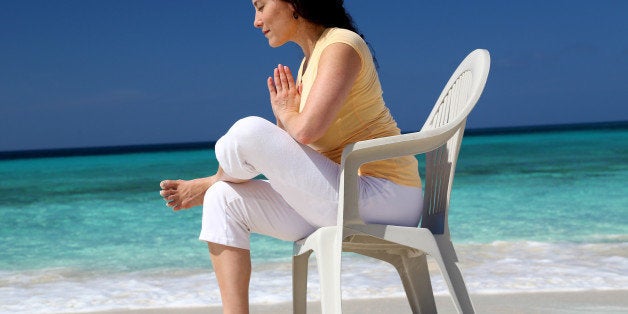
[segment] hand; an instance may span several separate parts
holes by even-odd
[[[293,115],[298,114],[300,105],[301,94],[299,89],[297,86],[289,68],[280,64],[274,70],[274,77],[268,77],[267,81],[272,109],[278,121],[285,123],[288,118]]]

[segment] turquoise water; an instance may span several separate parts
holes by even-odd
[[[628,151],[628,130],[607,131],[562,132],[474,137],[465,138],[456,174],[455,190],[452,196],[450,217],[455,240],[487,242],[498,240],[577,241],[595,241],[614,236],[628,234]]]
[[[158,193],[160,179],[187,179],[212,174],[217,166],[212,150],[198,150],[93,156],[0,160],[0,312],[42,313],[131,308],[198,306],[220,303],[205,244],[197,240],[201,213],[200,208],[176,213],[165,206]],[[473,136],[465,137],[459,160],[451,203],[450,226],[469,287],[474,293],[603,289],[628,289],[628,133],[628,129],[611,129]],[[290,301],[290,264],[291,244],[262,236],[253,236],[252,252],[255,271],[251,285],[252,302]],[[360,279],[346,279],[353,292],[347,292],[346,298],[377,294],[383,296],[402,295],[398,278],[384,265],[373,266],[362,258],[346,255],[349,276],[362,273]],[[433,288],[438,294],[447,292],[436,273]],[[316,298],[316,278],[312,278],[311,298]],[[377,281],[378,289],[372,291],[373,281]]]

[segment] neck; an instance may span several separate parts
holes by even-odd
[[[308,61],[314,49],[316,43],[326,28],[322,26],[311,23],[306,22],[301,25],[300,30],[294,41],[296,43],[300,46],[303,52],[305,59]]]

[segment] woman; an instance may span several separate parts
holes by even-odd
[[[367,45],[357,31],[341,0],[254,0],[255,14],[254,26],[262,31],[273,48],[292,41],[301,46],[304,56],[296,81],[288,67],[279,65],[267,80],[271,104],[276,120],[276,125],[256,116],[238,120],[217,143],[215,149],[220,168],[214,176],[189,181],[167,180],[161,182],[161,195],[175,211],[203,205],[202,229],[199,239],[208,242],[210,255],[219,285],[225,313],[248,313],[248,288],[251,270],[249,247],[249,234],[255,232],[290,241],[302,239],[320,227],[336,224],[339,183],[339,166],[342,150],[347,144],[362,140],[400,134],[399,129],[385,106],[373,58]],[[416,158],[411,156],[364,164],[360,169],[360,215],[365,222],[417,226],[422,206],[421,186]],[[269,180],[252,180],[261,173]]]

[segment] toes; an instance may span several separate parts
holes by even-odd
[[[167,206],[171,208],[175,211],[180,211],[178,210],[189,208],[189,201],[186,201],[185,198],[180,194],[186,194],[178,189],[181,183],[185,183],[185,181],[179,180],[164,180],[160,182],[160,189],[161,187],[160,195],[165,201]]]
[[[167,200],[172,197],[176,194],[176,190],[161,190],[159,193],[161,197]]]
[[[172,207],[174,211],[178,211],[184,208],[182,206],[181,204],[174,205],[176,204],[173,202],[169,204],[172,204],[171,208]]]
[[[174,200],[166,200],[166,206],[171,207],[174,209],[179,206]]]
[[[171,180],[164,180],[160,182],[160,185],[161,189],[167,190],[168,189],[176,189],[177,185],[177,181]]]
[[[168,207],[174,207],[177,202],[176,198],[177,198],[175,194],[171,191],[160,191],[160,194]]]

